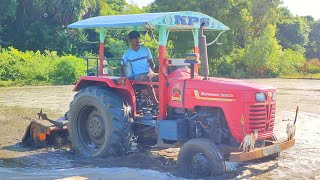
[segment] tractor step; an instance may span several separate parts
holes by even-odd
[[[139,124],[144,125],[156,127],[158,126],[158,124],[157,120],[148,120],[150,119],[147,120],[143,118],[137,118],[134,122],[135,124]]]

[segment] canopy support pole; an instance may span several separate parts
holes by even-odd
[[[103,62],[105,58],[104,57],[104,49],[105,33],[105,29],[103,28],[99,28],[100,41],[99,46],[99,57],[100,61],[99,68],[99,75],[102,76],[104,75],[103,72],[104,65]]]
[[[167,37],[166,26],[159,26],[159,94],[161,94],[161,96],[159,96],[159,114],[157,118],[158,120],[163,119],[167,118],[166,117],[167,95],[167,85],[166,87],[167,82],[166,78],[167,68],[166,46],[167,42]]]
[[[192,32],[194,40],[194,53],[199,54],[199,38],[198,40],[199,32],[199,28],[196,28],[192,29]],[[198,64],[194,64],[194,69],[196,74],[198,74]]]

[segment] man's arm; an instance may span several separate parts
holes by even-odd
[[[154,71],[155,65],[153,59],[148,59],[149,64],[152,70]]]
[[[125,77],[125,65],[127,60],[128,60],[127,56],[127,52],[125,52],[122,58],[122,60],[120,64],[121,64],[120,67],[120,69],[121,77]]]
[[[148,62],[150,66],[150,68],[154,71],[155,66],[151,52],[149,48],[145,48],[147,49],[147,54]]]
[[[124,65],[122,64],[121,63],[120,69],[121,77],[125,77],[124,69]]]

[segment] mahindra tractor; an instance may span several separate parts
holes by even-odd
[[[100,33],[99,56],[97,60],[97,72],[80,78],[73,90],[77,92],[65,116],[56,121],[50,120],[50,127],[35,121],[31,123],[23,140],[27,141],[42,142],[52,138],[59,134],[67,137],[71,142],[72,149],[79,155],[89,158],[125,154],[130,151],[132,142],[137,141],[138,143],[153,142],[158,148],[180,147],[177,163],[179,172],[185,177],[205,177],[222,175],[226,170],[225,161],[239,162],[268,157],[272,159],[278,157],[281,151],[291,147],[295,145],[294,132],[289,129],[294,127],[294,123],[287,128],[288,137],[283,140],[278,140],[273,133],[276,116],[276,89],[270,86],[253,84],[240,80],[209,77],[207,46],[217,42],[220,35],[229,29],[226,25],[209,16],[197,12],[188,11],[184,12],[149,13],[145,14],[105,16],[93,17],[70,24],[67,28],[96,29]],[[131,63],[126,63],[126,77],[110,76],[106,70],[110,61],[122,61],[122,59],[110,58],[105,58],[105,34],[113,30],[134,30],[142,32],[156,32],[159,44],[158,65],[159,82],[150,82],[134,80],[128,75],[132,73]],[[187,54],[184,58],[176,59],[167,57],[166,46],[170,32],[179,32],[188,31],[193,35],[194,53]],[[147,90],[148,85],[153,87],[160,104],[153,103]],[[219,31],[217,38],[212,42],[207,44],[204,32],[209,33]],[[49,119],[41,111],[38,116],[43,119]],[[201,75],[198,73],[201,65]]]

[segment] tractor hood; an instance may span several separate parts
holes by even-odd
[[[241,91],[258,91],[270,90],[274,90],[275,88],[271,86],[267,85],[263,85],[246,82],[247,81],[237,79],[217,78],[212,78],[212,77],[207,80],[202,80],[202,77],[196,80],[200,80],[200,82],[198,82],[200,86],[198,87],[204,87],[200,89],[219,89]]]
[[[212,77],[207,80],[203,80],[203,78],[198,76],[197,78],[193,79],[187,79],[185,84],[185,88],[186,92],[191,92],[190,95],[196,97],[196,99],[202,99],[212,101],[211,98],[218,98],[219,101],[237,101],[241,99],[245,102],[255,102],[256,100],[254,94],[259,93],[265,93],[268,97],[272,97],[273,93],[275,93],[275,88],[271,86],[255,84],[243,81],[243,80],[230,79],[218,78],[212,78]],[[272,101],[272,99],[268,98],[268,101]],[[218,99],[214,99],[215,102]],[[235,99],[231,97],[237,98]],[[185,94],[188,95],[188,93]]]
[[[204,77],[196,75],[194,79],[190,79],[190,70],[187,68],[182,68],[176,70],[169,74],[168,79],[186,79],[188,83],[186,83],[186,88],[189,89],[195,89],[195,87],[200,89],[207,90],[218,90],[241,91],[260,91],[271,90],[275,90],[275,88],[271,86],[267,85],[263,85],[246,82],[245,80],[234,79],[220,78],[209,77],[208,80],[204,80],[203,81]]]

